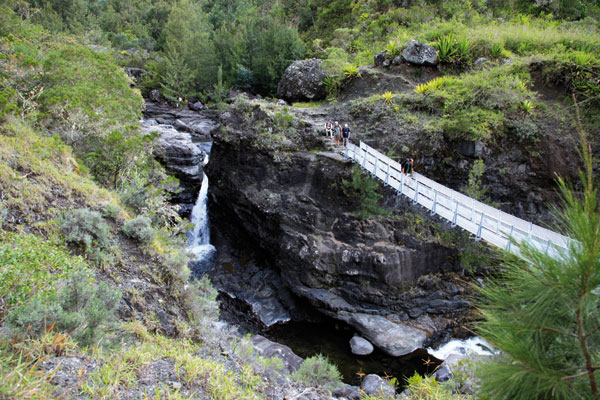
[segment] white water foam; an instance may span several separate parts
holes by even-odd
[[[194,229],[191,233],[189,241],[189,248],[195,256],[195,261],[203,261],[208,259],[216,249],[210,243],[210,235],[207,202],[209,183],[207,176],[204,173],[200,191],[197,201],[192,210],[191,221],[194,225]]]
[[[429,348],[426,349],[429,354],[440,360],[445,360],[449,355],[454,354],[464,355],[466,354],[489,355],[493,355],[498,353],[491,345],[481,338],[476,336],[465,340],[461,340],[455,339],[441,346],[437,349]]]

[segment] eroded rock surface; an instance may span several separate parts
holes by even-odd
[[[402,56],[404,60],[410,63],[415,65],[426,66],[433,66],[437,65],[438,61],[437,56],[437,49],[424,43],[419,42],[412,39],[406,49],[402,52]]]
[[[432,277],[456,269],[457,250],[440,244],[431,230],[439,229],[427,224],[423,233],[416,234],[414,215],[417,210],[407,202],[393,195],[387,200],[397,213],[393,218],[358,219],[354,213],[358,208],[357,199],[345,193],[341,180],[350,180],[351,164],[342,158],[317,150],[326,147],[325,139],[317,135],[309,122],[299,121],[294,122],[294,132],[277,142],[266,143],[262,126],[276,126],[269,111],[257,105],[249,105],[239,110],[232,109],[221,115],[223,129],[216,133],[210,161],[206,168],[211,183],[210,198],[216,229],[232,238],[234,242],[259,250],[287,288],[326,315],[353,324],[362,334],[391,355],[406,354],[434,339],[445,329],[457,322],[468,308],[462,284],[451,280]],[[369,320],[386,321],[385,333]],[[419,329],[423,317],[431,321],[426,330]]]
[[[308,60],[301,60],[295,61],[287,68],[278,85],[277,92],[279,96],[288,101],[305,101],[320,100],[326,98],[326,92],[323,80],[327,74],[321,68],[322,59],[310,59]]]

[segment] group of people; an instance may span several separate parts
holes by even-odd
[[[327,136],[334,137],[336,147],[340,145],[340,142],[342,142],[344,147],[346,147],[349,139],[350,129],[347,123],[342,126],[338,121],[332,122],[328,120],[325,124],[325,132]]]
[[[340,142],[342,142],[343,146],[346,147],[349,139],[350,129],[346,122],[343,127],[338,121],[332,122],[327,120],[325,124],[325,132],[326,136],[334,138],[336,147],[340,146]],[[403,174],[407,174],[413,177],[414,171],[414,162],[413,158],[405,158],[401,164],[402,172]]]

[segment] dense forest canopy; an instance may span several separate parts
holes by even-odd
[[[248,89],[264,94],[273,94],[284,70],[294,60],[313,56],[328,57],[338,48],[343,49],[347,60],[358,65],[370,63],[374,54],[385,49],[390,41],[401,47],[408,37],[431,41],[446,33],[464,34],[466,24],[490,25],[500,18],[506,21],[531,17],[528,23],[535,25],[538,19],[548,22],[577,21],[600,14],[600,2],[596,0],[467,0],[440,1],[436,0],[298,0],[235,0],[231,1],[177,0],[112,0],[94,1],[72,0],[10,0],[11,7],[23,17],[42,25],[51,32],[68,32],[86,35],[91,42],[110,43],[115,49],[148,51],[150,55],[125,62],[149,68],[155,76],[145,82],[147,88],[164,88],[168,97],[186,97],[201,96],[213,91],[214,86]]]

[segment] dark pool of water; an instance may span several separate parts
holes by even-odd
[[[288,346],[303,359],[320,353],[328,357],[330,361],[336,365],[343,377],[344,382],[354,385],[360,385],[362,374],[377,374],[381,376],[395,377],[400,385],[404,384],[406,378],[411,376],[416,372],[421,374],[432,373],[440,361],[430,358],[425,350],[418,350],[410,355],[402,357],[392,357],[377,349],[369,356],[358,356],[351,353],[349,342],[355,332],[353,328],[342,322],[329,321],[316,323],[306,322],[291,322],[273,327],[264,333],[270,339]]]

